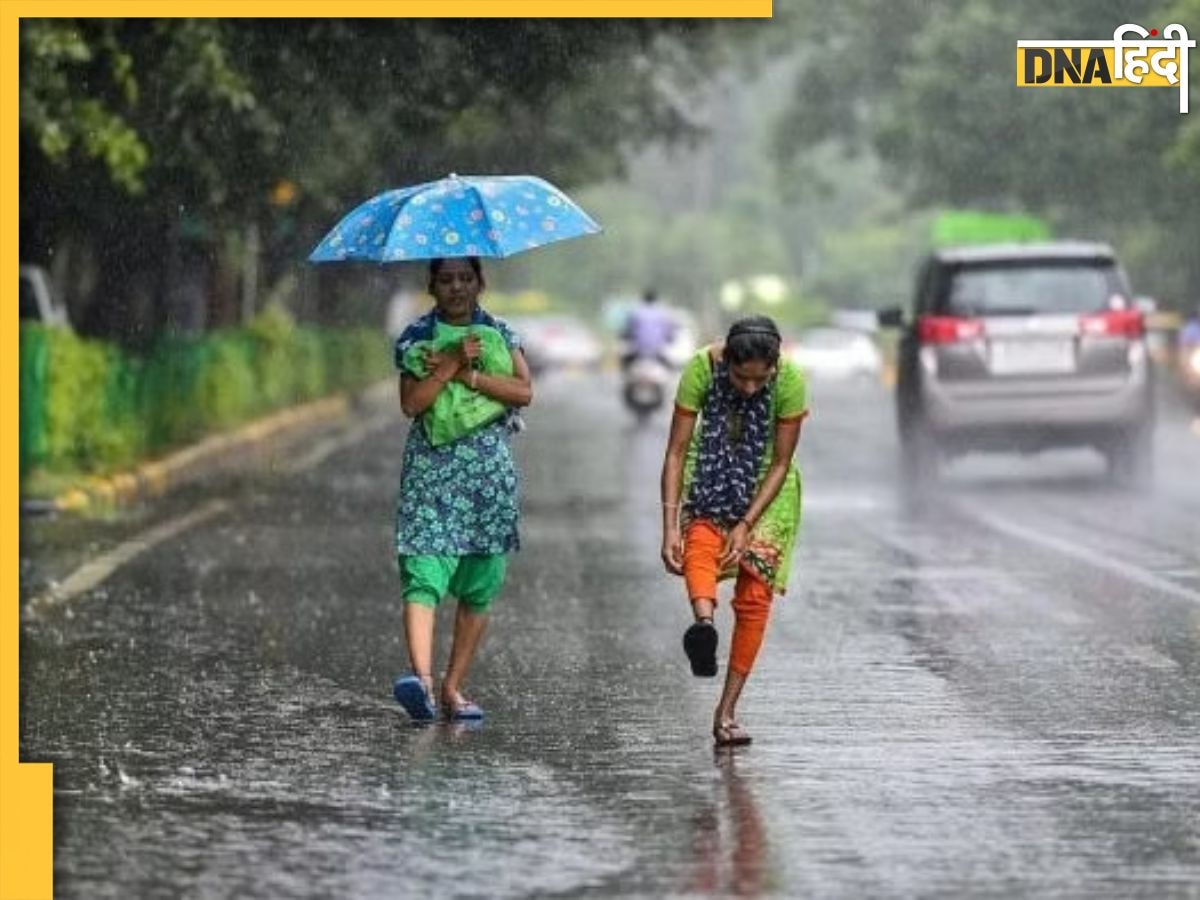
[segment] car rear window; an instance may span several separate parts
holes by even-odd
[[[951,271],[943,292],[941,305],[943,314],[966,316],[1013,315],[1044,313],[1082,313],[1110,308],[1111,297],[1118,294],[1126,303],[1122,280],[1116,266],[1107,261],[1070,262],[1054,261],[1035,262],[1022,261],[1013,263],[962,266]]]

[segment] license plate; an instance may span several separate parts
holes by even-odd
[[[1075,350],[1073,342],[1061,340],[1026,340],[1016,341],[993,341],[991,345],[991,369],[994,374],[1056,374],[1069,373],[1075,371]]]

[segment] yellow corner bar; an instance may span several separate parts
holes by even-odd
[[[49,898],[53,895],[53,766],[47,763],[19,763],[19,644],[18,483],[18,439],[19,331],[15,320],[9,320],[7,363],[10,375],[3,380],[0,401],[8,438],[3,443],[4,478],[3,503],[14,518],[3,545],[3,571],[7,572],[14,593],[4,598],[0,620],[0,898]],[[3,218],[0,224],[0,271],[15,275],[18,265],[18,162],[18,23],[16,13],[0,4],[0,204]]]
[[[454,4],[442,5],[404,0],[352,0],[334,5],[322,0],[249,0],[242,2],[227,0],[188,0],[168,3],[145,0],[116,0],[102,3],[95,0],[18,0],[6,4],[11,14],[21,17],[91,16],[122,17],[329,17],[332,12],[338,17],[435,18],[771,18],[773,0],[574,0],[462,0]]]

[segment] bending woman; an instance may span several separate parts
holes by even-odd
[[[410,324],[396,341],[395,356],[400,375],[400,400],[403,413],[414,420],[405,443],[394,543],[401,577],[406,640],[413,673],[394,682],[394,696],[416,722],[435,719],[439,694],[443,713],[450,719],[482,719],[483,711],[460,692],[485,629],[490,608],[504,583],[508,553],[518,549],[518,475],[508,441],[516,408],[530,404],[532,397],[530,373],[515,332],[480,308],[478,300],[485,285],[478,258],[434,259],[429,268],[429,290],[435,301],[434,310]],[[439,397],[453,382],[506,407],[511,411],[450,439],[438,430],[440,444],[431,440],[422,418],[436,414]],[[458,599],[450,659],[437,694],[433,677],[433,643],[436,606],[449,594]],[[480,365],[485,358],[480,332],[492,328],[502,336],[510,357],[499,370]],[[408,363],[414,352],[421,355],[420,378]]]
[[[784,593],[801,512],[801,482],[792,460],[807,411],[805,379],[796,364],[780,358],[780,334],[774,322],[763,315],[735,321],[724,342],[703,348],[690,361],[681,375],[662,472],[663,536],[661,556],[667,571],[683,576],[695,621],[684,634],[684,645],[694,676],[716,676],[718,634],[713,622],[719,579],[737,577],[732,605],[735,622],[724,688],[714,714],[713,737],[718,746],[750,743],[750,737],[736,721],[735,708],[762,644],[773,595]]]

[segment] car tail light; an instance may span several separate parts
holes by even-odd
[[[975,340],[983,336],[984,330],[983,322],[977,319],[927,315],[919,317],[918,326],[918,337],[921,344],[940,345]]]
[[[1080,316],[1080,333],[1085,336],[1132,338],[1140,338],[1144,332],[1144,317],[1140,310],[1119,310]]]

